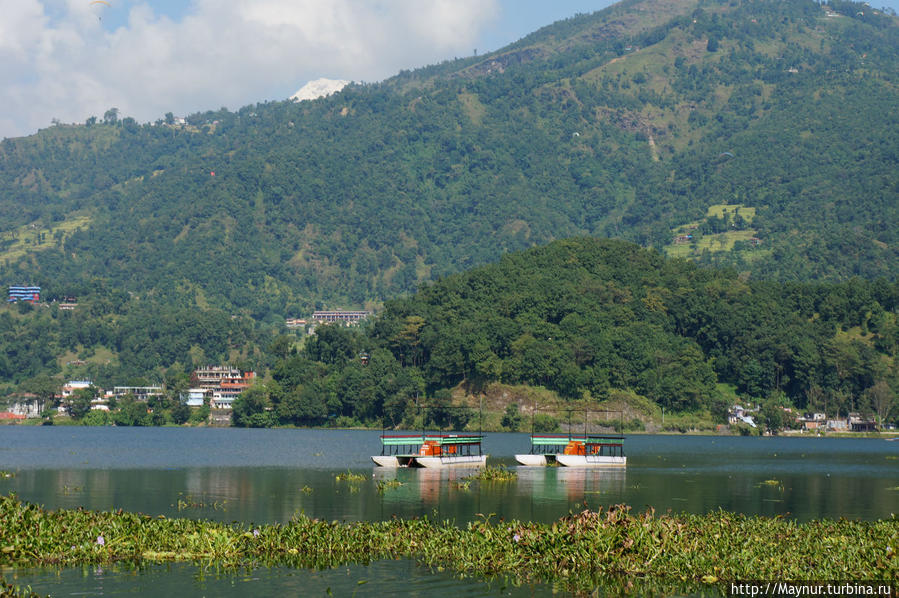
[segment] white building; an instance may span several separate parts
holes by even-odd
[[[190,407],[201,407],[205,404],[205,400],[209,391],[207,389],[199,388],[190,388],[185,393],[181,393],[180,400],[183,403]]]
[[[78,390],[92,387],[92,381],[88,380],[73,380],[68,382],[61,388],[61,395],[64,399],[70,397]]]

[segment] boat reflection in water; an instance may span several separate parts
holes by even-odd
[[[586,500],[591,503],[597,501],[601,495],[622,496],[626,486],[626,469],[622,468],[534,467],[518,467],[517,488],[519,495],[529,495],[541,502],[580,502]]]
[[[546,509],[546,518],[540,515],[537,519],[553,519],[558,516],[560,507],[564,510],[588,504],[594,506],[618,501],[626,489],[626,470],[622,468],[598,469],[593,468],[533,467],[517,467],[517,479],[509,482],[479,481],[468,479],[477,473],[477,468],[426,469],[375,467],[374,480],[387,488],[381,494],[382,505],[390,512],[402,512],[412,505],[425,508],[440,507],[441,512],[451,505],[459,507],[457,516],[463,516],[467,511],[501,513],[507,518],[532,518]]]
[[[428,506],[438,505],[442,499],[454,500],[458,494],[471,494],[467,478],[477,473],[478,467],[428,468],[402,468],[380,467],[374,469],[374,478],[377,483],[385,484],[390,489],[383,492],[382,500],[385,504],[396,503],[416,503]]]

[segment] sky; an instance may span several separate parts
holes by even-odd
[[[613,0],[21,0],[0,0],[0,138],[27,135],[54,122],[82,123],[90,116],[102,117],[109,108],[118,108],[121,117],[130,116],[141,122],[152,122],[171,112],[178,116],[221,107],[235,109],[257,102],[286,99],[310,80],[324,78],[373,83],[408,69],[495,50],[557,20],[607,7]],[[873,4],[899,9],[899,0],[884,0]]]

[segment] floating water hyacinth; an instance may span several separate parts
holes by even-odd
[[[365,481],[368,479],[366,475],[362,474],[354,473],[348,470],[346,473],[337,474],[334,478],[338,481],[359,482]]]
[[[225,568],[272,566],[323,568],[382,559],[410,558],[425,566],[452,568],[464,575],[506,576],[521,583],[538,582],[554,583],[574,594],[590,592],[607,578],[635,577],[691,584],[677,592],[750,578],[806,580],[810,579],[889,580],[899,579],[899,559],[895,553],[896,520],[868,521],[826,520],[803,523],[781,518],[752,517],[720,511],[702,515],[657,515],[651,511],[633,515],[627,506],[573,513],[550,524],[516,521],[491,522],[489,516],[460,528],[451,521],[436,522],[426,518],[347,523],[329,522],[296,515],[286,524],[247,526],[202,520],[159,518],[119,511],[49,510],[20,501],[14,496],[0,496],[0,567],[76,566],[122,562],[134,565],[176,561],[213,564]],[[90,544],[69,549],[72,538],[95,538],[103,550],[84,550]]]
[[[475,473],[464,478],[465,481],[475,480],[484,481],[513,481],[517,479],[517,473],[501,466],[497,467],[491,466],[487,466],[480,469]]]

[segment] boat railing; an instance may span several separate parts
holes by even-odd
[[[588,435],[584,442],[586,454],[600,456],[624,456],[623,448],[624,440],[624,435]]]
[[[433,433],[435,434],[425,434],[424,438],[424,442],[439,447],[439,454],[444,456],[481,455],[481,444],[483,440],[483,435],[475,434]]]
[[[531,435],[531,454],[547,453],[546,449],[555,449],[551,452],[560,452],[562,448],[573,442],[584,444],[588,452],[592,451],[592,454],[623,454],[624,435],[616,435],[578,434],[571,435],[567,434],[540,434],[536,433]]]
[[[386,455],[417,454],[425,439],[422,435],[418,434],[407,435],[391,435],[383,434],[380,436],[382,447],[381,455]]]
[[[551,452],[557,452],[574,438],[570,435],[552,434],[531,434],[531,454],[540,454],[546,452],[549,448]]]
[[[422,446],[426,444],[442,447],[439,453],[449,455],[462,455],[481,454],[481,444],[484,436],[473,434],[456,434],[428,433],[426,434],[382,434],[380,438],[382,446],[381,454],[385,456],[390,455],[399,455],[418,454]]]

